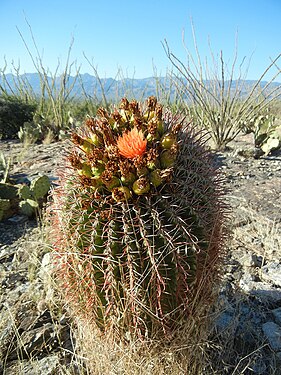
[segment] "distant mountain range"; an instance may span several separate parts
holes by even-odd
[[[87,73],[76,76],[67,76],[65,84],[66,88],[72,91],[69,95],[78,99],[86,96],[100,100],[104,94],[108,100],[117,100],[125,96],[132,98],[140,99],[145,98],[151,95],[161,95],[161,97],[170,95],[170,99],[173,100],[177,94],[177,90],[175,85],[169,77],[151,77],[140,79],[134,79],[126,78],[118,80],[111,78],[100,78]],[[10,94],[15,93],[22,87],[26,90],[32,92],[36,95],[41,95],[43,88],[39,73],[26,73],[18,76],[12,74],[0,75],[0,85],[5,88],[6,92]],[[61,76],[56,78],[46,77],[51,88],[58,91],[62,88],[63,77]],[[253,87],[256,81],[252,80],[244,80],[240,94],[241,97],[245,96]],[[268,88],[269,92],[275,89],[280,93],[281,89],[281,84],[273,81]],[[234,80],[231,84],[231,90],[234,92],[238,82]],[[263,88],[268,83],[265,81],[260,82],[260,88]],[[204,85],[212,85],[212,81],[206,81]]]

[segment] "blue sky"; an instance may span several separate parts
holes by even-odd
[[[281,51],[281,0],[142,0],[136,1],[118,0],[50,0],[42,2],[37,0],[0,0],[0,66],[3,70],[5,58],[8,64],[7,73],[11,68],[11,62],[20,63],[20,72],[34,72],[35,70],[17,29],[21,32],[33,55],[36,56],[26,18],[31,27],[44,64],[53,72],[59,60],[63,67],[72,36],[74,40],[71,57],[71,61],[77,61],[77,66],[81,66],[81,72],[94,73],[83,56],[83,52],[92,61],[101,77],[114,77],[121,67],[123,76],[141,78],[153,76],[155,66],[158,75],[165,75],[170,65],[161,43],[166,39],[171,49],[181,60],[185,62],[185,52],[182,42],[182,34],[185,30],[185,44],[193,52],[193,45],[191,27],[191,16],[195,28],[198,46],[201,57],[210,56],[208,44],[209,38],[215,55],[222,49],[226,61],[232,62],[235,46],[235,36],[238,31],[238,62],[241,62],[245,55],[248,59],[252,56],[247,78],[256,80],[269,64],[271,58],[276,57]]]

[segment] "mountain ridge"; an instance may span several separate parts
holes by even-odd
[[[54,77],[48,76],[46,78],[51,87],[56,91],[60,90],[64,83],[67,90],[71,90],[71,96],[81,99],[86,97],[100,100],[104,94],[110,100],[118,100],[122,97],[126,96],[132,98],[141,99],[145,97],[165,92],[166,96],[168,93],[172,98],[177,96],[177,91],[176,86],[170,77],[123,78],[119,79],[111,78],[102,78],[86,73],[75,76],[69,75],[65,77],[63,75]],[[26,73],[19,75],[10,74],[0,75],[0,84],[8,94],[16,94],[22,88],[37,96],[42,95],[42,79],[39,73]],[[240,95],[242,97],[249,93],[258,80],[240,80],[242,89]],[[281,87],[281,83],[277,82],[271,82],[268,86],[269,91],[275,88]],[[231,83],[231,90],[234,91],[238,81],[234,79]],[[268,83],[266,80],[259,83],[260,88],[264,88]],[[212,81],[205,80],[203,84],[211,85]],[[230,81],[225,81],[227,88]]]

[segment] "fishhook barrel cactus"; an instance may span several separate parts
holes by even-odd
[[[53,231],[55,235],[55,248],[58,254],[57,273],[61,289],[72,309],[94,323],[103,331],[113,329],[121,335],[128,332],[142,337],[173,330],[180,317],[188,317],[192,300],[199,289],[203,298],[207,296],[218,272],[224,234],[223,228],[225,212],[221,179],[210,154],[204,146],[204,136],[181,116],[164,110],[154,97],[149,97],[144,106],[133,99],[130,103],[125,97],[111,113],[100,107],[95,117],[87,117],[84,126],[72,135],[72,148],[58,188],[53,191]]]

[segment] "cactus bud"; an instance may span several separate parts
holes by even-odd
[[[157,130],[154,134],[150,133],[148,133],[148,135],[146,137],[147,141],[150,142],[155,141],[159,141],[160,137],[160,135]]]
[[[121,180],[122,184],[128,186],[133,184],[133,183],[137,178],[135,174],[131,172],[127,173],[126,175],[122,176],[121,175]]]
[[[154,187],[157,187],[162,184],[163,180],[161,176],[161,171],[160,169],[156,169],[150,173],[149,177],[150,181]]]
[[[112,192],[112,196],[113,198],[116,202],[120,202],[128,200],[131,198],[131,193],[128,187],[122,186],[117,187],[113,188]]]
[[[150,190],[150,184],[147,178],[146,177],[142,177],[140,178],[134,182],[133,187],[132,187],[135,194],[140,195],[142,195],[146,193]]]
[[[175,135],[174,135],[170,133],[165,133],[161,139],[160,143],[162,148],[165,149],[171,149],[172,146],[176,143],[176,139]]]
[[[102,186],[102,182],[99,177],[95,176],[91,178],[91,183],[90,187],[93,188],[95,189],[93,190],[95,190],[100,187]]]
[[[158,159],[155,159],[157,160],[147,162],[147,168],[150,170],[152,170],[160,168],[160,163]]]
[[[165,169],[165,168],[169,168],[173,166],[176,159],[176,155],[169,150],[166,150],[161,154],[160,159],[161,167]]]
[[[155,112],[150,110],[148,110],[148,112],[147,110],[143,116],[146,121],[150,121],[155,115]]]
[[[122,117],[123,122],[126,123],[130,118],[130,116],[129,111],[122,108],[120,109],[120,113]]]
[[[164,132],[164,124],[163,120],[158,120],[157,123],[157,130],[160,135],[162,135]]]
[[[78,170],[78,174],[81,175],[83,175],[90,178],[93,174],[92,173],[91,165],[90,167],[87,163],[82,163],[81,167],[82,168]]]
[[[144,167],[141,168],[137,170],[137,174],[139,177],[146,176],[147,176],[149,172],[148,168]]]

